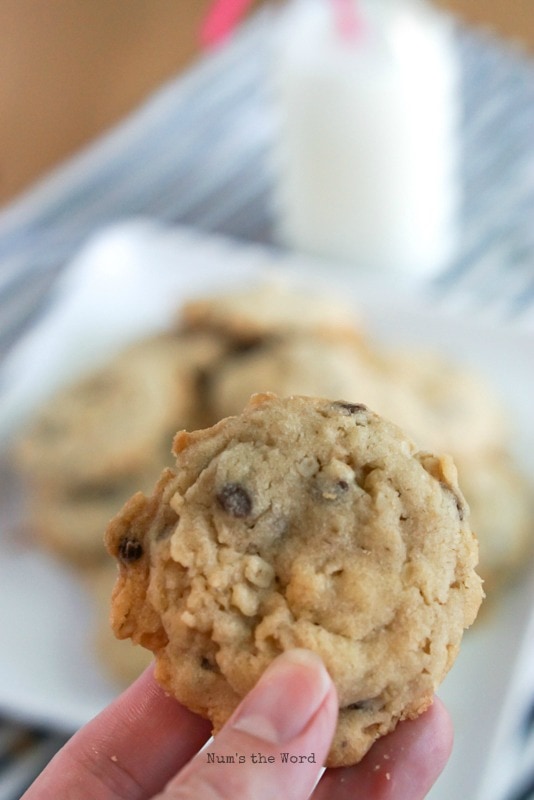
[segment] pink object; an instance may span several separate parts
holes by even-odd
[[[200,35],[201,43],[204,48],[209,49],[216,47],[223,43],[233,32],[244,15],[252,4],[253,0],[214,0],[204,19],[201,29]]]
[[[352,0],[331,0],[334,10],[337,29],[342,39],[348,42],[354,42],[361,39],[364,27],[362,17],[359,12],[356,3]]]

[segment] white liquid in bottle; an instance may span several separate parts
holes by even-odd
[[[350,262],[356,268],[373,272],[395,271],[412,275],[434,274],[448,262],[455,250],[458,199],[457,148],[457,68],[450,21],[422,0],[331,0],[302,0],[287,10],[274,48],[273,67],[275,99],[280,116],[280,139],[277,152],[279,172],[277,203],[278,237],[285,244],[302,251]],[[339,14],[341,6],[353,14],[354,29],[349,29]]]

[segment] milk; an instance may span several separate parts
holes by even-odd
[[[284,244],[315,255],[344,260],[358,269],[375,272],[395,271],[413,275],[434,274],[449,262],[455,249],[459,197],[457,128],[458,122],[457,64],[449,19],[421,0],[330,0],[297,0],[282,17],[273,53],[274,98],[279,115],[280,133],[277,151],[279,181],[276,192],[277,235]],[[354,25],[346,25],[352,13]],[[343,4],[345,20],[339,12]]]

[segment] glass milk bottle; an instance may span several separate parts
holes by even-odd
[[[353,267],[370,272],[395,271],[412,275],[432,274],[448,263],[455,249],[458,199],[457,148],[457,70],[450,19],[422,0],[296,0],[283,15],[275,40],[272,64],[274,98],[280,125],[276,155],[278,176],[276,195],[277,234],[282,243],[302,251],[349,262]]]

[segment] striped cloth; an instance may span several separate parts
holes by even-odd
[[[459,28],[457,38],[462,68],[463,127],[461,134],[464,201],[460,248],[455,262],[436,282],[437,295],[443,295],[460,310],[473,308],[496,320],[523,320],[530,329],[534,328],[534,137],[534,61],[520,52],[501,45],[491,38]]]
[[[0,720],[0,799],[5,800],[17,800],[33,781],[66,740],[65,736],[41,729],[25,727],[7,720]]]
[[[56,278],[87,238],[101,226],[140,215],[269,244],[272,236],[271,199],[273,176],[269,155],[274,126],[265,77],[269,42],[268,14],[264,12],[244,27],[226,48],[216,51],[176,81],[169,82],[142,107],[113,130],[44,179],[40,184],[0,213],[0,360],[45,307]],[[459,26],[456,37],[463,69],[464,117],[462,135],[465,199],[462,221],[462,241],[457,260],[433,284],[436,303],[444,307],[471,310],[496,320],[518,322],[534,330],[534,64],[527,56],[483,34]],[[0,800],[16,800],[66,738],[52,731],[30,729],[5,719],[0,725]],[[501,800],[528,800],[534,797],[534,776],[525,762],[524,774],[517,775],[517,786]],[[526,698],[520,730],[526,751],[532,752],[534,703]]]

